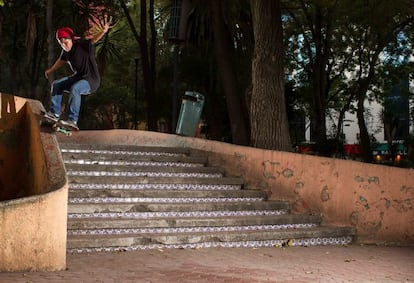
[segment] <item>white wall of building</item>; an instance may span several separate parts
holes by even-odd
[[[386,143],[386,140],[384,138],[384,130],[383,123],[381,117],[381,113],[384,107],[379,103],[374,101],[372,102],[367,101],[363,104],[365,105],[366,113],[365,112],[366,125],[370,134],[373,134],[376,139],[378,143]],[[343,128],[343,132],[345,136],[345,144],[358,144],[359,128],[356,113],[347,112],[345,116]],[[336,132],[337,125],[338,119],[338,113],[332,110],[329,114],[327,118],[327,123],[328,137],[333,136]],[[305,137],[307,142],[311,141],[310,140],[310,122],[307,118],[306,125],[306,130]],[[414,135],[414,122],[411,118],[410,123],[410,133]],[[410,100],[410,108],[414,107],[414,100]]]
[[[365,115],[366,125],[370,134],[373,134],[378,143],[386,143],[384,136],[384,129],[381,114],[383,107],[381,104],[375,101],[370,102],[366,100],[364,104],[366,111]],[[344,119],[343,132],[345,136],[345,144],[358,144],[359,128],[356,113],[347,112]],[[331,110],[327,117],[327,125],[328,137],[333,136],[336,132],[338,117],[338,112]],[[306,127],[305,138],[308,143],[310,140],[310,120],[306,118]],[[410,119],[409,130],[410,134],[414,134],[414,120],[412,119],[413,115],[410,115]],[[410,93],[414,93],[414,77],[411,77],[409,83],[409,89]],[[409,101],[410,109],[414,109],[414,99]]]
[[[366,111],[365,119],[366,121],[366,125],[370,134],[373,134],[377,141],[381,143],[386,142],[384,139],[384,130],[383,123],[381,117],[381,113],[383,109],[382,105],[376,102],[370,102],[366,101],[364,104]],[[359,135],[359,128],[356,113],[352,114],[348,112],[345,116],[343,131],[345,135],[345,142],[348,144],[355,144],[359,143],[358,137]]]

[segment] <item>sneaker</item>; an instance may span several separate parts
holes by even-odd
[[[75,129],[78,129],[77,124],[77,122],[76,121],[68,120],[61,120],[59,121],[63,126],[67,126]]]
[[[59,120],[59,115],[56,114],[50,111],[49,111],[45,113],[44,116],[50,119],[57,121]]]

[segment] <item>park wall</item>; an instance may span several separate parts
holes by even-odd
[[[288,200],[292,205],[293,212],[300,213],[322,215],[324,224],[329,225],[354,226],[356,230],[358,243],[392,245],[414,245],[414,213],[413,209],[414,183],[414,169],[405,169],[365,163],[355,161],[276,151],[258,149],[202,139],[144,131],[117,130],[107,131],[82,131],[75,134],[70,138],[58,137],[65,142],[76,142],[114,144],[125,144],[147,146],[166,146],[187,147],[197,151],[208,152],[209,164],[223,166],[228,174],[242,177],[245,181],[245,187],[265,191],[270,199],[279,199]]]

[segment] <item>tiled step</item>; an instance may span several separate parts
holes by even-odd
[[[230,197],[226,198],[204,197],[189,197],[185,198],[179,197],[165,197],[167,198],[159,197],[92,197],[94,198],[89,197],[85,198],[81,197],[74,197],[69,199],[69,203],[78,204],[104,204],[127,203],[166,203],[171,204],[178,203],[188,203],[192,204],[203,203],[224,203],[235,202],[239,203],[241,202],[246,203],[263,201],[263,198],[246,198]]]
[[[110,152],[115,153],[119,155],[132,155],[173,156],[186,156],[190,155],[191,151],[189,149],[180,147],[168,147],[146,146],[123,145],[101,144],[96,144],[74,143],[60,143],[60,146],[62,153],[93,153],[93,155],[97,155]]]
[[[352,240],[353,230],[347,227],[310,227],[312,228],[300,229],[266,230],[254,231],[243,231],[203,232],[171,233],[142,233],[123,235],[81,235],[71,236],[68,240],[67,246],[70,252],[110,251],[131,250],[162,248],[189,248],[223,246],[224,247],[250,247],[286,245],[293,246],[301,246],[339,244],[349,244]]]
[[[179,185],[192,185],[190,184],[198,185],[202,184],[207,185],[233,185],[241,188],[243,184],[243,180],[240,178],[225,177],[219,178],[208,178],[196,177],[192,178],[184,177],[156,177],[152,176],[146,177],[123,176],[119,178],[115,178],[112,176],[70,176],[69,180],[70,184],[101,184],[107,187],[112,187],[111,184],[132,184],[136,185],[140,184],[151,185],[172,184]]]
[[[146,166],[157,166],[161,165],[168,166],[202,166],[207,162],[207,158],[204,156],[189,156],[190,151],[188,149],[180,148],[156,147],[131,146],[111,145],[106,145],[64,144],[60,144],[61,152],[65,163],[72,164],[91,164],[95,165],[99,164],[106,165],[123,165]]]
[[[79,230],[103,230],[110,229],[163,228],[183,228],[206,227],[216,227],[253,226],[267,226],[276,225],[289,227],[289,225],[303,225],[319,226],[321,219],[319,216],[313,215],[302,215],[284,214],[282,215],[268,215],[247,216],[209,217],[200,218],[196,217],[176,218],[177,219],[165,218],[154,218],[150,219],[146,218],[130,218],[126,217],[116,218],[106,218],[102,217],[98,218],[68,218],[68,231]]]
[[[68,176],[94,176],[133,177],[146,177],[150,176],[157,177],[193,177],[218,178],[223,177],[224,172],[223,169],[216,167],[194,167],[172,166],[118,166],[92,165],[68,164],[66,166]]]
[[[83,213],[104,213],[108,212],[115,213],[132,213],[139,212],[143,213],[166,212],[196,212],[219,211],[227,211],[231,212],[244,211],[256,211],[289,210],[289,203],[282,201],[275,201],[235,202],[208,202],[186,203],[182,202],[172,203],[158,203],[149,201],[147,202],[129,202],[131,203],[123,202],[118,203],[113,201],[106,203],[94,203],[93,201],[80,203],[74,203],[69,200],[68,214]]]
[[[67,154],[62,154],[65,164],[78,164],[101,165],[108,165],[137,166],[167,166],[190,167],[202,167],[208,160],[204,157],[128,157],[128,158],[116,156],[109,156],[107,155],[101,156],[79,155]]]
[[[217,217],[240,216],[258,216],[279,215],[283,215],[288,213],[287,209],[271,210],[258,210],[253,209],[249,210],[224,210],[202,211],[176,211],[136,212],[121,212],[119,211],[111,212],[73,213],[69,213],[68,216],[69,219],[74,219],[103,218],[107,219],[112,218],[137,218],[135,219],[144,218],[150,218],[154,219],[158,218],[173,219],[179,218],[186,217],[184,218],[193,217]]]
[[[259,198],[263,200],[266,200],[266,195],[263,191],[255,190],[183,190],[172,190],[164,189],[166,190],[154,189],[141,190],[121,189],[72,189],[70,186],[69,193],[69,198],[89,198],[106,197],[129,198],[149,197],[158,198]]]
[[[151,181],[151,179],[143,179],[142,183],[137,183],[133,182],[127,183],[122,182],[118,183],[102,183],[86,182],[89,180],[82,180],[85,182],[75,182],[69,184],[69,188],[79,190],[83,190],[87,189],[92,190],[100,190],[104,189],[119,190],[128,190],[132,191],[137,190],[145,190],[188,191],[196,190],[215,191],[228,191],[230,190],[235,191],[240,190],[242,185],[239,180],[235,180],[235,182],[228,182],[228,179],[221,182],[202,184],[188,181],[192,179],[187,178],[186,182],[176,183],[169,183],[164,180],[158,181]]]

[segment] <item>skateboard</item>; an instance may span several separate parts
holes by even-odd
[[[42,111],[40,114],[42,121],[42,123],[40,124],[50,126],[54,132],[59,132],[67,136],[71,136],[72,135],[72,131],[79,131],[79,128],[66,125],[63,125],[58,118],[53,118],[49,116],[47,116],[45,112]]]

